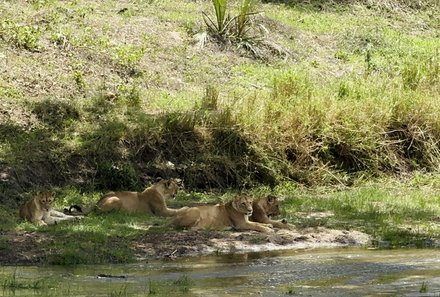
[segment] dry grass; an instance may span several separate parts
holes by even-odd
[[[47,1],[4,1],[0,24],[0,63],[6,66],[0,78],[1,110],[0,114],[2,186],[20,200],[22,194],[36,186],[74,184],[83,189],[138,187],[156,176],[182,176],[188,188],[248,187],[260,183],[274,185],[286,179],[308,184],[350,184],[357,176],[409,172],[413,170],[437,170],[439,165],[439,108],[440,73],[438,9],[433,3],[419,1],[416,6],[398,1],[301,3],[266,1],[255,8],[263,14],[256,20],[268,30],[265,41],[270,45],[262,50],[265,59],[255,59],[246,53],[210,42],[200,49],[193,35],[206,30],[201,12],[211,13],[210,1],[182,1],[180,11],[175,10],[176,2],[83,1],[71,2]],[[230,1],[232,11],[239,11],[239,2]]]

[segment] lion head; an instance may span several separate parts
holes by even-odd
[[[236,196],[232,201],[232,205],[235,210],[246,215],[247,216],[251,216],[253,211],[253,210],[252,206],[253,202],[252,198],[248,196],[240,195],[242,196]]]
[[[162,195],[165,197],[174,197],[177,192],[179,187],[177,183],[174,179],[161,179],[157,184],[157,185],[161,190]]]
[[[268,195],[260,201],[260,205],[264,210],[269,217],[272,216],[276,216],[280,214],[280,212],[278,200],[276,196],[270,195]]]
[[[53,192],[49,192],[45,191],[47,192],[39,192],[36,197],[36,200],[39,206],[42,210],[49,211],[52,209],[52,205],[54,200],[54,194]]]

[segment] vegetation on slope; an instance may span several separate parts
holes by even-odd
[[[256,186],[283,186],[290,182],[306,185],[351,185],[366,177],[393,175],[403,176],[414,171],[436,171],[439,167],[440,109],[440,9],[436,0],[334,1],[257,1],[253,9],[260,14],[248,14],[248,25],[259,38],[237,38],[224,40],[203,34],[208,30],[203,15],[215,19],[212,2],[207,0],[163,1],[104,1],[6,0],[0,2],[0,195],[1,204],[15,208],[39,188],[57,187],[62,198],[65,188],[94,195],[106,190],[128,189],[139,190],[155,177],[180,177],[188,190],[241,189]],[[228,9],[232,16],[240,14],[240,1],[228,1]]]
[[[182,1],[180,10],[175,10],[175,2],[74,1],[74,2],[45,1],[3,1],[0,36],[2,40],[1,61],[5,68],[0,81],[2,101],[1,147],[3,183],[8,188],[18,182],[21,186],[14,194],[36,186],[75,184],[90,189],[140,187],[143,182],[138,176],[180,176],[188,188],[242,187],[260,183],[273,185],[283,180],[292,180],[311,184],[348,183],[352,173],[375,175],[382,173],[400,173],[418,169],[437,170],[439,163],[438,139],[440,126],[438,117],[440,68],[438,6],[430,2],[409,7],[405,2],[386,2],[313,3],[267,1],[254,7],[262,14],[251,16],[253,25],[263,27],[268,32],[264,40],[283,51],[282,55],[267,53],[256,60],[251,51],[209,39],[201,50],[194,41],[194,34],[206,30],[201,13],[213,12],[210,1]],[[231,1],[229,9],[238,8],[238,3]]]

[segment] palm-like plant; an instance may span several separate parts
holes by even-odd
[[[227,0],[212,0],[215,12],[216,19],[214,22],[204,11],[203,15],[206,26],[207,24],[208,30],[212,33],[214,33],[219,35],[223,35],[228,27],[228,25],[230,22],[230,17],[226,15],[227,4]]]
[[[256,13],[252,11],[256,0],[242,0],[240,7],[239,14],[233,17],[226,13],[227,9],[227,0],[212,0],[215,12],[216,19],[214,22],[208,14],[203,13],[205,24],[207,25],[209,33],[215,36],[220,37],[224,39],[230,40],[237,39],[243,39],[247,33],[250,26],[250,22],[249,17]]]
[[[252,11],[254,6],[255,2],[254,0],[242,0],[238,16],[236,16],[236,32],[238,37],[240,37],[244,36],[249,28],[250,21],[249,16],[250,16],[257,13]]]

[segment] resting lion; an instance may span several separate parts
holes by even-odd
[[[233,200],[225,204],[209,205],[197,206],[179,210],[177,214],[171,220],[170,224],[175,227],[188,227],[194,230],[201,229],[210,229],[219,230],[231,227],[237,230],[253,230],[261,232],[272,232],[271,225],[248,221],[248,217],[252,215],[252,198],[245,196],[236,196]]]
[[[98,210],[106,212],[114,210],[122,210],[131,213],[147,213],[162,216],[172,216],[178,211],[175,209],[170,209],[167,207],[166,200],[170,197],[174,196],[178,189],[178,185],[175,181],[170,179],[171,180],[162,180],[147,188],[142,192],[130,192],[126,191],[118,192],[111,192],[104,195],[96,204]]]
[[[265,197],[260,199],[253,202],[253,212],[250,218],[251,221],[258,222],[266,224],[270,224],[274,227],[282,229],[290,229],[290,227],[287,223],[285,219],[278,221],[273,220],[269,217],[275,216],[280,214],[279,206],[277,196],[269,195]]]
[[[52,209],[54,198],[54,192],[39,192],[34,198],[28,201],[20,207],[19,214],[21,218],[29,221],[35,224],[40,225],[45,225],[52,224],[67,220],[73,220],[78,217],[67,215]]]

